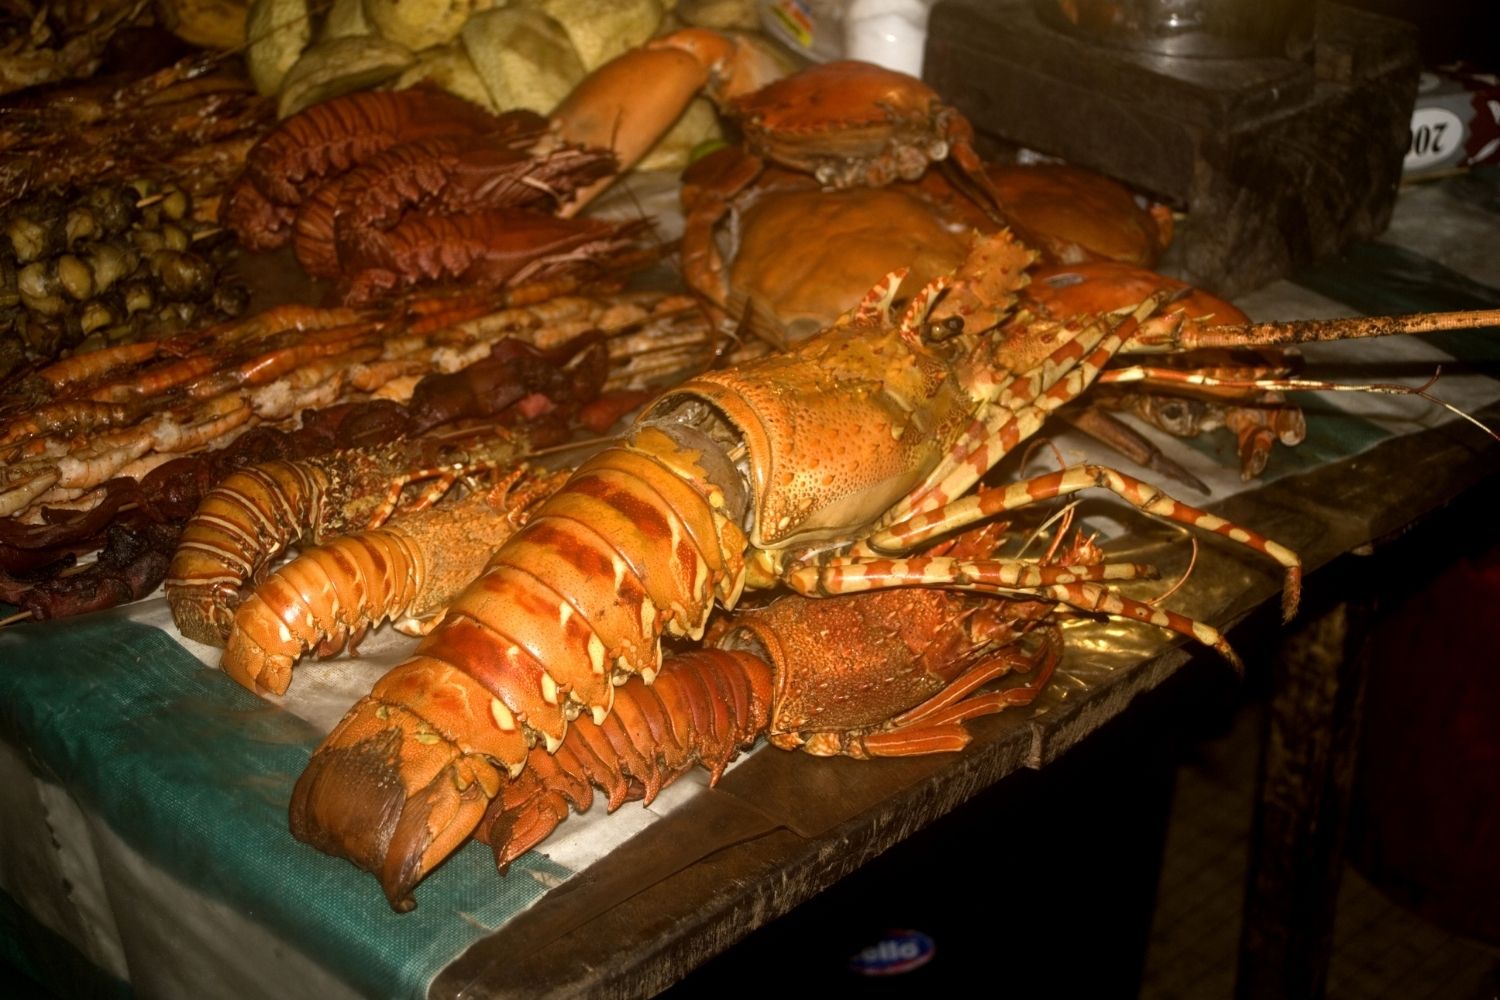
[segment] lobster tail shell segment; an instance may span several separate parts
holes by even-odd
[[[570,720],[583,711],[601,720],[612,708],[614,686],[635,673],[652,680],[660,664],[660,636],[701,637],[715,599],[732,603],[744,583],[744,535],[725,511],[723,492],[704,478],[697,451],[649,428],[625,444],[608,449],[580,468],[560,491],[536,508],[527,524],[493,555],[484,573],[451,604],[446,618],[419,647],[419,656],[458,666],[494,700],[496,715],[525,736],[526,743],[557,747]],[[496,758],[518,769],[525,755],[521,752]]]
[[[330,479],[318,463],[275,462],[236,471],[207,494],[185,529],[171,563],[165,585],[175,622],[182,634],[196,641],[223,647],[233,627],[233,612],[242,585],[258,578],[287,541],[301,538],[317,523],[321,509],[320,495],[331,487]]]

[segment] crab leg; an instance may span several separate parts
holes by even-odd
[[[563,140],[587,147],[609,149],[615,154],[621,174],[634,165],[672,125],[700,91],[717,101],[757,89],[785,72],[765,51],[727,36],[701,29],[684,29],[655,39],[604,64],[583,80],[551,115]],[[581,189],[574,200],[558,212],[563,217],[573,216],[616,177],[612,175]],[[656,95],[643,100],[642,93]]]

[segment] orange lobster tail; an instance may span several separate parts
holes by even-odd
[[[390,672],[321,745],[293,793],[293,834],[378,875],[393,906],[408,908],[411,887],[473,831],[486,809],[473,784],[494,791],[502,771],[518,774],[535,744],[557,749],[572,717],[585,710],[601,722],[614,704],[614,685],[634,673],[653,678],[660,664],[661,635],[701,636],[715,597],[732,604],[744,582],[744,534],[719,511],[723,498],[696,463],[696,453],[649,429],[587,462],[492,558],[484,574],[455,600],[441,624],[422,642],[414,659]]]
[[[380,528],[341,537],[305,552],[276,571],[235,612],[233,628],[219,666],[247,689],[285,693],[295,661],[311,648],[324,657],[356,646],[369,627],[391,618],[398,629],[413,634],[425,634],[451,600],[483,569],[488,556],[515,532],[528,507],[560,486],[562,475],[515,472],[493,490],[477,492],[450,506],[412,512]]]
[[[628,799],[640,798],[649,804],[662,789],[696,763],[708,767],[715,782],[729,762],[751,745],[768,724],[772,692],[771,668],[762,659],[743,653],[703,650],[668,659],[653,686],[632,682],[622,688],[613,713],[599,726],[580,724],[555,755],[534,753],[526,769],[501,789],[475,836],[492,846],[500,871],[548,836],[573,810],[582,813],[591,807],[593,785],[606,791],[611,812]]]

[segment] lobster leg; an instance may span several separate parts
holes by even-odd
[[[862,754],[845,749],[843,753],[850,756],[911,756],[962,750],[972,738],[964,723],[980,717],[1031,704],[1046,686],[1061,656],[1061,639],[1056,627],[1043,630],[1044,648],[1031,654],[1010,648],[971,668],[954,680],[950,686],[924,703],[893,718],[885,731],[860,735],[857,744]],[[1013,671],[1028,672],[1034,669],[1037,675],[1027,684],[996,691],[974,693],[983,685]]]
[[[852,558],[792,571],[787,582],[796,592],[810,595],[851,593],[874,587],[935,586],[997,594],[1020,599],[1046,599],[1057,603],[1057,611],[1081,610],[1120,619],[1138,621],[1184,635],[1216,650],[1241,674],[1244,665],[1219,630],[1193,619],[1122,595],[1107,586],[1090,582],[1060,582],[1020,585],[994,581],[1010,574],[996,571],[982,561],[950,564],[946,572],[930,572],[898,562]]]
[[[1153,443],[1097,405],[1091,405],[1074,412],[1065,413],[1063,418],[1076,429],[1113,449],[1141,466],[1171,478],[1205,494],[1210,492],[1209,487],[1178,463],[1169,458]]]
[[[1283,598],[1283,615],[1288,621],[1295,613],[1300,596],[1301,562],[1295,553],[1271,539],[1208,512],[1176,500],[1147,483],[1106,467],[1084,464],[994,489],[982,490],[931,512],[915,515],[904,522],[876,534],[868,540],[871,547],[888,551],[905,551],[927,539],[996,514],[1048,499],[1095,487],[1107,489],[1142,510],[1184,524],[1210,531],[1272,558],[1286,569],[1286,583]]]
[[[1039,430],[1048,414],[1080,395],[1090,385],[1142,321],[1159,307],[1164,297],[1159,295],[1149,298],[1127,317],[1106,314],[1091,318],[1034,367],[1008,380],[995,382],[985,393],[992,401],[987,414],[973,424],[919,488],[889,510],[879,523],[882,527],[898,523],[913,513],[940,507],[965,493],[1019,443]]]

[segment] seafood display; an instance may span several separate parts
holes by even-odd
[[[585,812],[592,800],[591,784],[606,790],[610,811],[632,797],[649,801],[695,763],[708,767],[715,782],[728,762],[762,735],[781,748],[861,758],[954,752],[968,744],[967,720],[1033,701],[1055,666],[1061,648],[1052,602],[999,599],[920,587],[819,600],[790,596],[721,622],[710,636],[711,648],[667,659],[650,685],[637,675],[618,688],[613,711],[602,719],[580,717],[555,749],[532,748],[526,767],[501,787],[476,835],[492,844],[502,868],[549,833],[572,809]],[[318,753],[299,782],[290,808],[293,833],[326,851],[348,857],[380,878],[394,907],[411,908],[410,889],[425,872],[422,868],[383,869],[385,829],[331,823],[329,818],[368,808],[367,790],[349,784],[338,753]],[[1006,526],[992,525],[933,550],[947,557],[987,557],[999,543]],[[1038,564],[1098,564],[1101,554],[1082,538],[1062,553],[1056,544]],[[1039,668],[1032,683],[1002,691],[980,690],[1000,676]],[[421,830],[406,822],[393,834],[398,840]],[[400,716],[401,706],[385,705],[384,719]],[[362,725],[354,715],[344,725]]]
[[[223,54],[198,53],[140,78],[87,80],[64,88],[22,93],[8,97],[0,121],[0,206],[37,192],[58,192],[143,178],[160,185],[173,184],[187,193],[200,219],[213,220],[225,184],[241,169],[246,153],[274,122],[273,102],[258,96],[239,62]]]
[[[1500,324],[1497,312],[1255,325],[1230,303],[1152,270],[1171,237],[1172,212],[1086,170],[983,163],[972,124],[916,77],[845,60],[788,73],[761,45],[691,27],[598,47],[592,69],[551,111],[485,106],[410,76],[388,91],[305,77],[266,88],[296,112],[279,122],[230,56],[191,58],[148,77],[17,97],[0,121],[0,602],[0,629],[107,608],[161,592],[176,635],[238,685],[283,706],[330,681],[303,660],[350,654],[386,626],[412,639],[317,692],[319,743],[286,804],[294,837],[374,875],[393,910],[411,910],[420,883],[472,838],[488,843],[502,872],[602,793],[607,809],[656,796],[697,766],[714,782],[754,744],[860,759],[959,752],[1001,712],[1036,700],[1065,653],[1064,627],[1085,618],[1198,644],[1243,669],[1212,611],[1183,612],[1159,566],[1072,532],[1072,498],[1097,492],[1126,520],[1146,514],[1177,530],[1190,576],[1202,540],[1279,571],[1285,619],[1298,607],[1303,558],[1248,513],[1234,523],[1115,467],[1030,448],[1060,423],[1094,434],[1153,472],[1208,491],[1150,438],[1228,430],[1245,480],[1308,432],[1293,389],[1428,393],[1389,385],[1337,385],[1298,377],[1297,343]],[[703,94],[714,102],[733,143],[700,158],[680,177],[681,243],[659,245],[651,221],[595,202]],[[440,43],[450,53],[479,52],[474,24],[552,17],[507,6],[463,13]],[[281,261],[297,292],[251,314],[241,275]],[[296,61],[334,51],[301,26]]]
[[[1288,608],[1295,606],[1299,565],[1295,554],[1267,538],[1196,510],[1111,471],[1087,466],[958,501],[998,459],[1040,426],[1046,414],[1080,393],[1160,303],[1151,299],[1133,315],[1104,315],[1042,331],[1026,322],[1001,333],[991,330],[1010,307],[1032,254],[1004,235],[976,245],[966,270],[928,285],[898,316],[891,311],[901,276],[891,275],[839,324],[789,353],[690,380],[649,405],[626,441],[593,457],[495,553],[486,572],[459,596],[413,658],[386,675],[318,750],[317,763],[341,789],[370,788],[362,805],[343,797],[348,813],[320,815],[319,844],[372,838],[390,855],[359,862],[383,874],[393,899],[468,836],[504,777],[520,773],[531,745],[560,746],[572,716],[607,717],[617,683],[634,674],[654,680],[663,636],[702,637],[714,603],[733,608],[745,586],[787,585],[802,593],[828,594],[904,584],[949,584],[1074,605],[1175,630],[1233,655],[1213,628],[1121,596],[1107,581],[1139,577],[1141,568],[1127,565],[1053,566],[904,555],[948,529],[1032,501],[1099,485],[1154,513],[1211,531],[1267,554],[1288,571]]]
[[[95,186],[76,191],[69,200],[52,194],[14,202],[0,210],[0,229],[8,239],[0,245],[0,378],[23,365],[53,361],[66,351],[80,351],[164,336],[244,313],[250,297],[247,286],[226,274],[231,243],[220,231],[192,218],[189,194],[174,185],[161,186],[139,179],[128,184]]]
[[[65,353],[171,334],[244,313],[250,297],[244,282],[230,273],[234,241],[213,221],[222,189],[248,148],[270,126],[270,106],[256,95],[242,72],[224,58],[196,56],[144,76],[85,83],[7,99],[0,118],[0,378],[25,366],[53,361]]]
[[[969,233],[1001,228],[993,214],[938,170],[882,186],[831,190],[803,172],[773,168],[745,175],[742,149],[730,148],[705,156],[683,173],[684,279],[723,316],[756,324],[757,332],[775,344],[797,339],[828,325],[880,277],[898,267],[909,267],[912,280],[928,280],[957,266],[965,255]],[[1163,205],[1139,206],[1126,188],[1101,175],[1061,164],[1024,166],[986,165],[984,171],[1007,218],[1045,263],[1068,263],[1107,260],[1149,268],[1170,242],[1172,217]]]
[[[782,586],[818,597],[911,585],[975,591],[1152,625],[1208,646],[1238,664],[1223,636],[1208,624],[1124,595],[1118,584],[1151,577],[1150,566],[1103,561],[1068,564],[994,558],[964,559],[922,551],[951,531],[1053,498],[1099,488],[1150,514],[1211,534],[1270,559],[1285,571],[1284,614],[1294,614],[1300,589],[1300,558],[1275,540],[1173,499],[1154,486],[1090,463],[1000,486],[979,487],[984,475],[1065,404],[1086,392],[1121,351],[1285,342],[1490,322],[1493,313],[1254,327],[1192,327],[1181,313],[1157,316],[1169,295],[1159,291],[1134,309],[1046,321],[1016,304],[1034,255],[1004,233],[977,241],[963,267],[916,292],[896,310],[902,274],[893,273],[829,330],[787,352],[688,380],[648,405],[625,440],[590,459],[505,542],[408,660],[388,672],[317,749],[304,781],[334,789],[318,806],[296,805],[298,835],[377,874],[393,906],[410,906],[409,889],[474,831],[497,792],[524,771],[533,749],[556,753],[577,717],[602,723],[614,709],[617,687],[636,674],[648,685],[659,676],[663,638],[701,639],[714,604],[732,609],[745,589]],[[1127,375],[1137,379],[1162,371],[1136,366]]]
[[[55,364],[4,386],[0,448],[6,461],[0,498],[12,515],[0,520],[0,596],[34,619],[80,613],[143,596],[161,582],[186,521],[215,484],[259,462],[302,462],[341,448],[412,450],[409,474],[428,466],[445,445],[391,444],[467,423],[523,420],[532,442],[547,444],[580,429],[599,434],[642,398],[644,387],[675,372],[700,366],[714,353],[702,315],[680,295],[562,295],[497,311],[492,297],[411,303],[405,313],[286,308],[187,336],[90,352]],[[386,468],[378,460],[350,458],[351,466]],[[77,559],[98,550],[98,562],[78,568]],[[315,524],[297,524],[292,538],[315,532]],[[217,414],[217,419],[190,422],[192,414]],[[393,469],[383,491],[401,474]]]
[[[708,30],[689,28],[658,37],[602,65],[581,82],[551,114],[564,138],[582,145],[612,150],[623,170],[632,167],[696,95],[707,95],[744,136],[743,158],[738,161],[746,184],[771,163],[806,173],[827,187],[881,186],[899,179],[917,179],[932,163],[950,163],[997,208],[997,200],[973,145],[973,131],[966,119],[915,78],[867,63],[844,61],[820,64],[786,77],[783,63],[745,39]]]
[[[48,503],[79,500],[110,478],[123,474],[135,478],[168,456],[221,445],[251,428],[290,419],[308,407],[323,408],[375,394],[400,401],[426,372],[455,372],[488,356],[497,342],[509,338],[529,340],[545,350],[585,331],[597,330],[618,362],[610,376],[611,388],[642,388],[653,375],[690,366],[705,349],[706,331],[689,302],[680,296],[642,293],[622,296],[561,296],[533,304],[497,309],[494,297],[440,299],[395,310],[322,309],[288,306],[174,338],[133,343],[77,355],[10,382],[0,392],[0,458],[6,462],[0,486],[0,515],[18,514]]]
[[[71,2],[49,3],[20,0],[7,4],[0,22],[0,95],[25,89],[91,75],[99,68],[115,34],[127,28],[154,24],[154,7],[146,0],[75,0]]]

